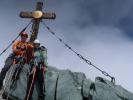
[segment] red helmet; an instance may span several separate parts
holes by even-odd
[[[19,35],[22,37],[23,36],[28,38],[28,33],[24,32],[23,32]]]

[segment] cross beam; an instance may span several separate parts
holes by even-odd
[[[42,12],[43,2],[37,2],[36,9],[34,12],[26,12],[24,11],[20,12],[20,17],[23,18],[33,18],[32,31],[31,37],[30,38],[30,42],[34,42],[35,38],[36,40],[37,38],[39,27],[40,21],[43,19],[55,19],[56,17],[55,13],[48,13]]]

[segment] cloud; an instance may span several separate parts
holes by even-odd
[[[125,35],[127,35],[130,39],[131,37],[133,32],[132,28],[133,18],[132,9],[133,1],[131,0],[110,0],[112,1],[106,0],[82,0],[70,1],[70,0],[62,2],[59,0],[55,1],[48,1],[53,4],[52,6],[54,6],[54,4],[56,4],[55,8],[55,12],[57,12],[57,22],[61,25],[64,30],[67,28],[73,30],[73,28],[78,28],[83,29],[87,27],[89,27],[93,25],[117,27],[125,31]],[[58,6],[55,2],[56,2],[59,1],[59,2]],[[85,34],[84,32],[83,34]]]

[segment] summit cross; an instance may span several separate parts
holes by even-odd
[[[44,2],[37,2],[37,3],[35,11],[31,12],[26,12],[24,11],[20,12],[20,17],[23,18],[32,18],[33,20],[32,29],[32,33],[30,38],[30,42],[34,42],[35,39],[37,39],[39,27],[40,21],[43,19],[55,19],[56,17],[55,13],[50,13],[44,12],[42,11],[43,3]]]

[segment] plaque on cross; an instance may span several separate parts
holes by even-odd
[[[43,19],[55,19],[56,17],[55,13],[46,13],[42,11],[43,3],[44,2],[37,2],[36,9],[35,11],[31,12],[27,12],[23,11],[20,13],[20,17],[23,18],[32,18],[33,20],[32,29],[32,33],[30,38],[30,42],[35,42],[33,41],[37,38],[39,27],[40,21]]]

